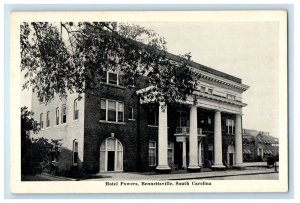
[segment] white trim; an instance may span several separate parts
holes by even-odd
[[[250,86],[243,84],[239,83],[223,78],[219,76],[214,75],[200,70],[193,67],[189,67],[191,68],[196,72],[200,73],[202,79],[203,78],[209,80],[218,82],[219,83],[224,84],[228,86],[231,86],[238,89],[245,91],[250,88],[248,87]]]
[[[123,125],[127,123],[123,122],[115,122],[111,121],[99,120],[99,123],[103,123],[114,124]]]
[[[146,125],[149,127],[154,127],[158,128],[158,124],[157,126],[155,125]]]

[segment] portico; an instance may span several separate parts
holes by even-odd
[[[158,163],[155,171],[162,173],[167,173],[171,171],[170,164],[168,161],[168,143],[170,138],[181,146],[178,148],[181,152],[176,154],[181,155],[182,165],[180,162],[180,168],[186,169],[191,172],[200,172],[202,167],[209,167],[215,170],[224,170],[229,166],[241,167],[243,163],[242,136],[242,108],[246,106],[242,101],[242,93],[250,87],[243,85],[239,79],[228,79],[224,78],[197,70],[200,74],[200,84],[197,90],[184,101],[179,101],[175,104],[167,104],[159,102],[158,115]],[[168,129],[168,108],[173,105],[179,105],[184,106],[184,111],[185,117],[181,118],[177,113],[179,122],[177,122],[176,130],[172,130]],[[136,92],[144,95],[143,103],[153,103],[153,97],[149,97],[149,101],[145,95],[153,87],[147,87]],[[176,112],[172,112],[173,118]],[[172,139],[173,135],[176,139]]]
[[[236,167],[241,167],[243,162],[242,157],[242,119],[241,108],[243,104],[240,103],[241,106],[221,103],[216,101],[207,101],[203,98],[198,100],[197,105],[188,100],[183,104],[188,108],[188,122],[186,122],[186,126],[178,126],[174,135],[176,138],[176,142],[180,143],[182,147],[182,168],[186,168],[189,172],[200,172],[204,159],[209,159],[201,152],[207,148],[207,146],[203,146],[203,140],[208,138],[207,130],[204,132],[201,122],[208,119],[212,126],[213,152],[213,156],[211,162],[212,163],[211,168],[214,170],[225,170],[226,167],[224,163],[227,165],[232,164]],[[165,104],[161,104],[158,110],[159,111],[158,140],[158,164],[156,168],[157,172],[168,172],[171,170],[167,162],[168,127],[166,126],[168,113],[168,105],[161,107]],[[227,136],[232,136],[235,138],[231,144],[235,149],[229,152],[222,142],[222,136],[226,137],[226,129],[228,128],[226,119],[229,115],[234,124],[234,130]],[[208,117],[203,118],[199,117],[199,111],[204,110],[211,113],[212,118]],[[234,157],[227,158],[227,153],[233,154]],[[215,108],[207,108],[209,102],[210,107],[216,104]],[[227,152],[223,153],[223,148],[226,148]]]

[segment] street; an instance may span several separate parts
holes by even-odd
[[[247,175],[230,176],[222,177],[206,178],[204,179],[215,180],[278,180],[279,178],[279,173],[270,173],[268,174],[263,174]]]

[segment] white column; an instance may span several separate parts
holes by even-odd
[[[242,143],[242,128],[241,115],[236,115],[235,128],[235,155],[236,153],[235,161],[235,165],[238,166],[242,166],[243,162],[243,158]]]
[[[167,105],[164,106],[164,103],[160,102],[159,107],[159,116],[158,135],[158,165],[156,168],[157,171],[165,172],[169,172],[170,171],[170,167],[168,165],[168,138],[167,119]]]
[[[189,145],[189,164],[188,169],[191,170],[199,170],[200,168],[198,164],[198,144],[197,125],[197,107],[195,106],[191,106],[190,111],[190,122]]]
[[[202,139],[200,143],[199,141],[199,148],[198,146],[199,152],[199,160],[198,158],[199,162],[198,160],[200,168],[202,165]]]
[[[186,153],[186,142],[185,139],[182,143],[182,166],[183,168],[187,168]]]
[[[214,124],[214,163],[212,167],[215,168],[225,168],[222,161],[222,139],[221,122],[221,112],[218,110],[215,111]]]

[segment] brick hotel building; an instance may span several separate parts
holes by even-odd
[[[60,171],[67,171],[74,167],[82,167],[90,173],[99,173],[111,171],[119,172],[144,171],[156,171],[166,173],[178,168],[190,171],[199,171],[204,167],[221,170],[233,166],[240,167],[243,161],[242,134],[242,108],[246,106],[242,101],[242,93],[248,89],[247,85],[242,84],[241,79],[188,60],[190,68],[196,73],[200,73],[199,85],[197,90],[185,101],[167,105],[166,109],[162,111],[161,104],[144,101],[140,101],[139,92],[147,90],[147,84],[140,88],[132,87],[124,88],[119,79],[121,73],[113,72],[107,72],[107,76],[100,88],[90,93],[83,94],[79,101],[76,94],[70,94],[65,101],[56,98],[46,105],[38,101],[36,95],[32,95],[32,110],[35,114],[35,120],[41,123],[41,129],[38,135],[48,139],[61,139],[62,145],[62,156],[57,163]],[[168,53],[169,60],[179,61],[179,57]],[[197,97],[197,105],[192,101]],[[142,78],[139,83],[144,84]]]

